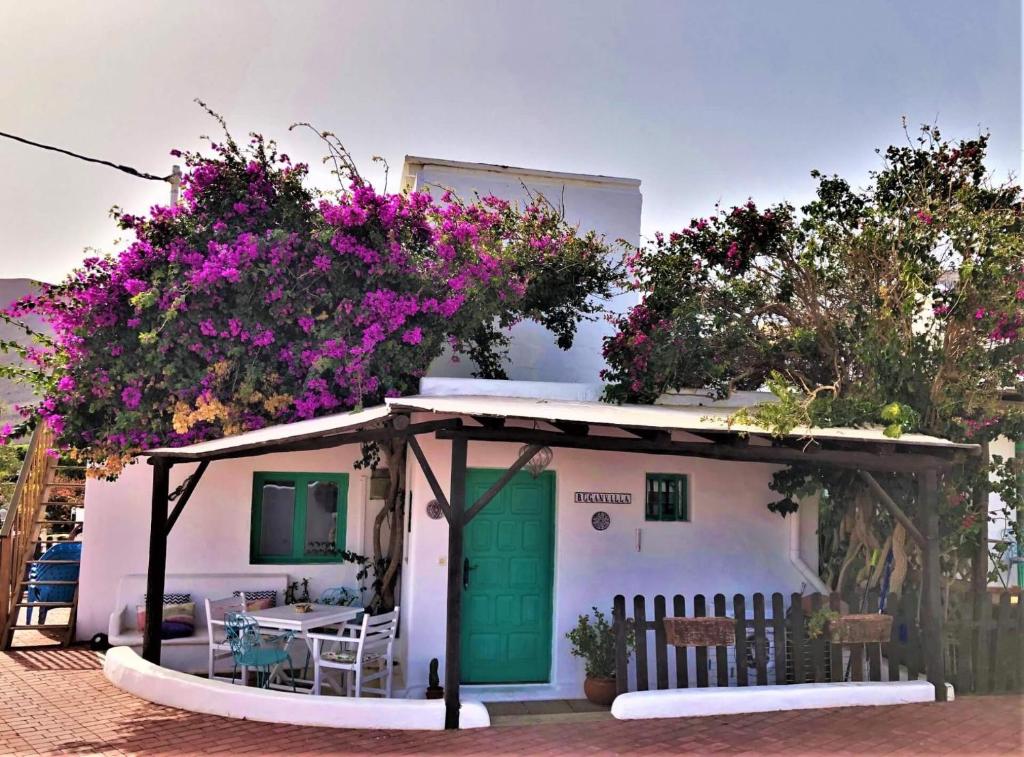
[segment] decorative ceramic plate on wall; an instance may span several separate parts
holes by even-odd
[[[598,531],[603,531],[608,529],[610,525],[610,517],[608,513],[604,511],[596,511],[591,518],[591,524],[594,529]]]

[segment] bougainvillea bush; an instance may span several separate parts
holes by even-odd
[[[493,196],[467,200],[424,193],[392,194],[377,192],[347,161],[340,171],[349,186],[330,195],[306,187],[307,166],[294,163],[259,135],[241,146],[228,136],[205,154],[187,153],[181,205],[153,208],[146,217],[120,214],[117,220],[135,239],[117,255],[89,258],[64,281],[10,307],[12,317],[40,312],[54,328],[54,344],[35,350],[43,399],[25,412],[27,425],[42,417],[57,431],[60,443],[74,449],[97,470],[112,474],[137,451],[159,445],[176,445],[381,402],[385,396],[416,392],[419,378],[448,345],[476,362],[480,376],[503,377],[504,328],[522,319],[535,319],[551,329],[560,347],[570,347],[577,322],[596,313],[616,278],[601,238],[576,231],[541,197],[521,209]]]
[[[782,401],[752,410],[755,419],[780,434],[796,426],[883,425],[890,436],[919,431],[975,442],[1024,436],[1021,404],[1006,400],[1024,389],[1024,233],[1021,188],[1013,183],[995,185],[984,165],[988,136],[952,143],[928,127],[917,138],[883,152],[883,164],[864,189],[856,190],[841,178],[817,174],[817,196],[799,210],[785,203],[762,208],[751,202],[694,221],[680,232],[656,237],[649,247],[634,251],[628,262],[642,302],[617,320],[617,330],[605,343],[610,400],[651,402],[668,390],[701,386],[723,397],[733,391],[771,387]],[[776,476],[775,487],[783,497],[770,506],[782,513],[793,510],[796,495],[823,487],[839,503],[824,513],[823,538],[837,541],[823,546],[823,554],[835,556],[833,577],[855,564],[847,545],[867,552],[885,545],[860,524],[874,509],[856,478],[823,469],[790,468]],[[947,482],[948,505],[943,512],[949,570],[984,539],[986,518],[972,507],[973,479],[968,475]],[[1016,503],[1011,469],[997,461],[997,476],[1008,503]],[[913,509],[911,489],[895,477],[884,482]]]

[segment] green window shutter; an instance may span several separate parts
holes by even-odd
[[[655,474],[649,473],[646,477],[645,519],[649,521],[689,521],[689,501],[688,476],[680,474]]]
[[[346,542],[348,475],[336,473],[256,472],[253,477],[250,558],[252,564],[342,563]]]

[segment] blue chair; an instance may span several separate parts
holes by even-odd
[[[74,564],[65,563],[57,564],[35,563],[30,566],[28,577],[28,602],[52,602],[71,603],[74,598],[75,586],[71,584],[57,585],[34,585],[32,581],[65,581],[76,582],[79,577],[82,542],[58,542],[48,548],[38,559],[42,561],[53,560],[75,560]],[[39,607],[39,623],[44,625],[49,607]],[[26,610],[27,623],[31,624],[34,607],[29,606]]]
[[[249,668],[254,668],[257,673],[257,685],[263,688],[268,688],[274,670],[289,659],[288,644],[295,635],[292,630],[276,636],[265,636],[261,633],[259,625],[251,616],[240,613],[229,613],[224,620],[226,639],[231,649],[234,665],[232,680],[233,684],[239,666],[242,670],[244,685],[246,673]],[[292,686],[295,691],[295,681],[292,675]]]

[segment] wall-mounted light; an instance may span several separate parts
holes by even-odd
[[[532,477],[537,478],[542,472],[548,468],[553,458],[553,452],[550,447],[544,446],[538,450],[534,456],[526,463],[525,467]],[[525,445],[519,449],[519,456],[525,455],[531,445]]]

